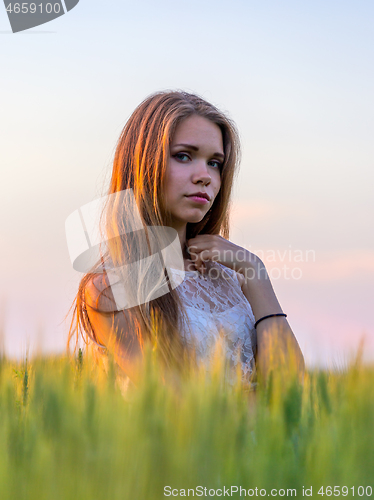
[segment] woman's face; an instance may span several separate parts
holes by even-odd
[[[219,191],[221,183],[221,169],[224,159],[222,134],[219,126],[207,119],[197,115],[192,115],[178,124],[170,148],[170,155],[167,167],[164,192],[166,207],[170,210],[172,218],[171,226],[178,230],[183,227],[189,222],[200,222],[211,207]],[[206,193],[209,197],[209,202],[203,203],[193,199],[190,195],[197,192]]]

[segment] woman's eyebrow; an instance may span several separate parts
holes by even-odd
[[[181,146],[186,147],[195,151],[199,151],[199,148],[197,146],[186,144],[177,144],[172,146],[172,147],[176,147]],[[223,159],[225,158],[224,154],[217,152],[216,151],[213,155],[213,156],[220,157]]]

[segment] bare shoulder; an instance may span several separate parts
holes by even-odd
[[[112,338],[114,333],[117,346],[121,347],[122,355],[128,356],[139,353],[140,347],[134,328],[133,319],[128,310],[118,310],[113,294],[105,274],[96,274],[87,283],[85,289],[85,299],[87,307],[87,312],[90,323],[99,342],[107,347]]]
[[[117,308],[116,304],[110,285],[106,276],[106,274],[95,274],[87,283],[85,287],[85,297],[86,303],[90,308],[98,310],[103,313],[110,313],[117,312]]]

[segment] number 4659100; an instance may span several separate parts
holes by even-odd
[[[319,489],[318,494],[322,496],[324,495],[329,496],[346,496],[350,493],[353,497],[356,491],[358,496],[365,496],[367,497],[372,496],[372,486],[365,486],[367,487],[360,486],[356,488],[354,486],[350,488],[346,486],[338,487],[340,486],[333,486],[335,487],[330,486],[324,487],[323,486]]]
[[[21,13],[34,13],[38,12],[43,13],[43,4],[29,3],[15,3],[13,7],[10,3],[6,8],[7,12],[12,13],[12,12],[16,14]],[[61,7],[60,3],[46,3],[44,11],[48,14],[52,13],[52,12],[57,14],[60,13]]]

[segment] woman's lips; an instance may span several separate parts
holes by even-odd
[[[205,198],[197,196],[188,196],[186,197],[192,200],[196,203],[202,204],[206,204],[210,201]]]

